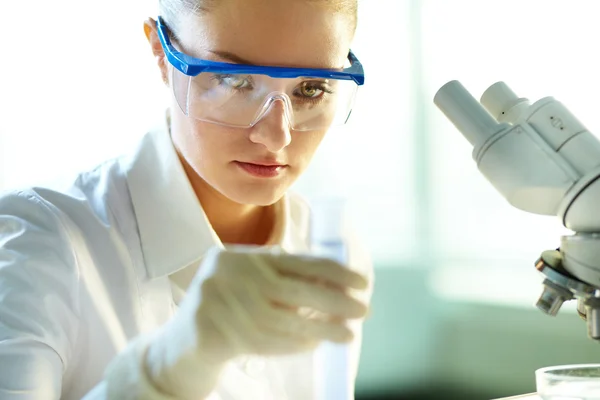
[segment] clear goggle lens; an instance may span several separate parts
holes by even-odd
[[[203,121],[234,127],[250,127],[257,123],[268,111],[271,105],[276,101],[282,101],[285,105],[285,114],[292,130],[303,131],[324,129],[345,124],[350,115],[358,87],[354,81],[318,77],[276,78],[258,74],[235,74],[204,72],[194,76],[188,76],[173,68],[172,83],[175,97],[182,111],[190,117]]]

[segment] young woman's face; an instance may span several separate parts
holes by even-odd
[[[354,29],[352,18],[344,13],[335,13],[322,3],[297,0],[292,1],[270,0],[222,0],[201,16],[191,16],[181,22],[179,45],[182,51],[194,57],[218,61],[248,63],[259,65],[318,68],[339,68],[345,65]],[[276,101],[260,121],[251,128],[233,128],[197,120],[184,115],[173,96],[171,111],[172,139],[189,170],[193,170],[196,178],[229,199],[242,204],[269,205],[277,201],[306,168],[327,130],[297,131],[291,130],[285,117],[283,102]],[[262,168],[255,165],[283,165],[278,168]]]

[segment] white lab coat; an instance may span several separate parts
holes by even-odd
[[[0,399],[100,399],[113,397],[106,393],[118,393],[115,398],[138,398],[142,393],[151,398],[163,398],[141,379],[139,344],[143,338],[172,317],[177,308],[177,288],[169,277],[175,273],[197,265],[210,247],[221,244],[209,223],[188,181],[170,140],[166,123],[145,136],[132,156],[111,160],[79,176],[63,187],[37,187],[0,196]],[[234,360],[223,374],[213,397],[224,400],[255,399],[310,399],[313,388],[311,353],[301,355],[266,359],[256,357]],[[289,194],[282,201],[281,233],[278,242],[286,252],[304,252],[308,250],[307,242],[309,209],[299,197]],[[372,269],[366,252],[349,235],[350,265],[371,277]],[[354,346],[354,355],[357,362],[360,349],[360,335]],[[107,366],[117,364],[118,374],[106,374]]]

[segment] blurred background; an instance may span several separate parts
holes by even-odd
[[[471,156],[471,146],[432,104],[433,95],[447,81],[458,78],[477,99],[490,84],[503,80],[520,96],[534,101],[549,95],[563,102],[592,132],[600,132],[600,121],[594,96],[600,89],[598,2],[594,0],[360,0],[359,25],[353,50],[365,66],[366,78],[349,125],[331,132],[295,189],[309,197],[321,194],[342,194],[348,198],[350,218],[372,251],[376,272],[372,317],[366,322],[363,351],[357,387],[357,399],[487,399],[535,391],[534,369],[551,365],[600,361],[600,347],[586,338],[586,324],[577,317],[574,305],[566,305],[556,318],[544,315],[534,307],[543,279],[532,266],[543,250],[557,248],[565,231],[558,218],[530,215],[511,207],[478,172]],[[167,96],[143,33],[142,20],[157,13],[153,0],[106,0],[92,4],[74,0],[32,0],[5,5],[0,35],[3,39],[0,66],[0,190],[52,180],[129,151],[163,112]]]

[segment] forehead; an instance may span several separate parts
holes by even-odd
[[[323,3],[300,0],[221,0],[215,7],[199,16],[191,15],[182,20],[180,28],[180,40],[185,52],[196,57],[224,61],[215,56],[212,52],[226,52],[258,65],[288,66],[314,68],[338,68],[343,66],[351,43],[353,33],[352,18],[342,12],[336,12]]]

